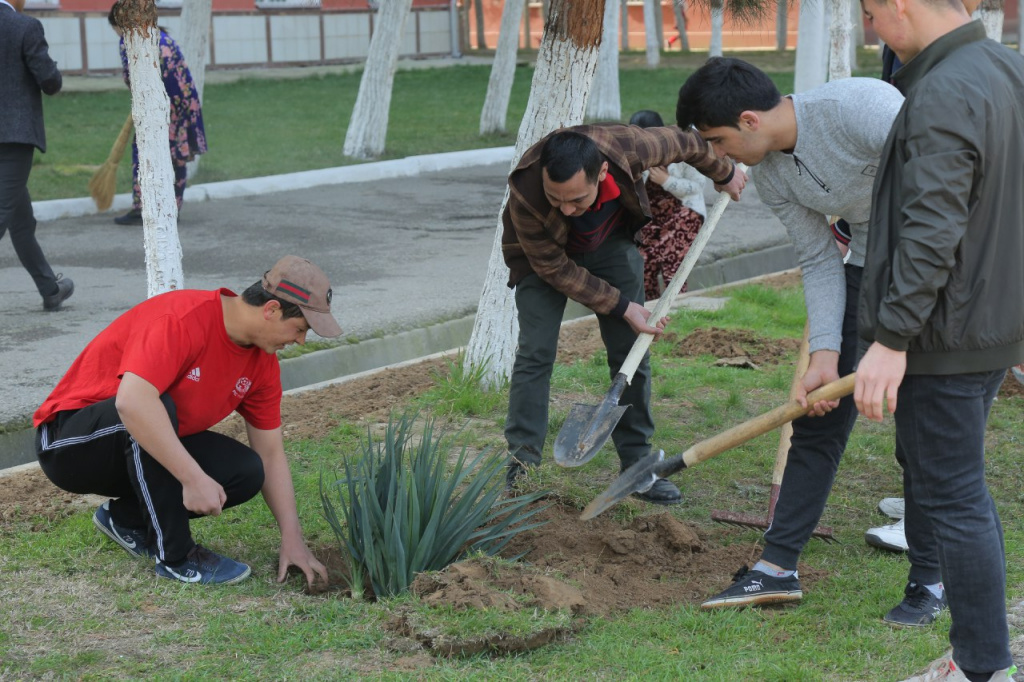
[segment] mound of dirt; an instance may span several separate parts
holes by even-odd
[[[443,633],[427,618],[410,608],[398,608],[387,627],[404,641],[415,643],[437,656],[458,656],[486,652],[493,654],[517,653],[563,639],[578,629],[586,616],[604,616],[637,608],[653,609],[700,602],[728,585],[733,572],[742,565],[749,565],[759,557],[758,546],[744,543],[716,547],[701,531],[680,521],[666,511],[639,517],[624,526],[609,516],[582,522],[577,509],[554,502],[536,516],[546,524],[519,535],[501,554],[507,557],[524,556],[516,563],[500,563],[484,558],[452,564],[442,571],[418,575],[410,589],[425,605],[454,610],[542,611],[566,613],[567,622],[523,634],[498,632],[462,638]],[[826,573],[800,565],[801,584],[813,587]],[[343,567],[329,567],[333,573]]]
[[[701,530],[684,523],[665,511],[638,517],[625,526],[609,514],[584,522],[579,519],[580,509],[562,504],[541,502],[548,505],[532,518],[545,524],[516,536],[500,554],[508,558],[522,556],[518,563],[501,564],[499,569],[475,560],[454,564],[441,572],[418,575],[411,589],[429,605],[466,609],[492,608],[502,610],[533,608],[551,611],[566,610],[577,616],[603,616],[636,608],[661,608],[681,603],[697,604],[729,585],[732,574],[741,566],[759,559],[760,546],[749,542],[718,546]],[[318,552],[334,578],[347,574],[341,555],[329,547]],[[801,564],[800,574],[803,585],[812,586],[826,574]],[[735,535],[745,531],[718,529],[716,537]],[[642,503],[626,500],[625,505]]]
[[[734,364],[740,364],[744,359],[757,365],[778,364],[785,361],[799,350],[800,340],[795,338],[773,339],[762,336],[751,330],[739,329],[724,329],[712,327],[705,329],[698,329],[682,338],[671,332],[664,335],[663,340],[673,345],[672,354],[677,357],[693,357],[703,355],[712,355],[721,360],[734,360]]]

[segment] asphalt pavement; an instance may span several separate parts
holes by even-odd
[[[291,253],[308,257],[324,269],[333,284],[335,311],[347,344],[281,363],[285,388],[299,387],[460,346],[468,339],[498,225],[512,147],[423,156],[285,175],[189,186],[178,222],[186,287],[205,289],[224,286],[238,292],[258,279],[280,256]],[[8,319],[0,329],[0,370],[7,386],[0,404],[0,468],[31,458],[31,433],[3,429],[26,421],[86,344],[109,322],[147,296],[142,228],[116,226],[111,219],[129,205],[129,197],[118,194],[110,211],[99,215],[89,198],[36,202],[37,237],[53,268],[74,280],[77,291],[60,312],[42,312],[40,298],[7,239],[0,239],[0,290],[6,294]],[[796,263],[784,229],[758,198],[751,184],[740,202],[728,207],[690,279],[690,290],[790,268]],[[122,87],[119,78],[67,78],[64,89],[83,91]],[[207,82],[245,77],[285,77],[304,75],[300,69],[279,74],[210,71]],[[709,183],[706,193],[709,207],[716,197]]]
[[[328,273],[335,291],[334,306],[346,340],[380,339],[474,314],[482,288],[505,188],[508,160],[477,165],[481,155],[466,155],[467,166],[458,167],[459,159],[448,155],[448,168],[402,177],[379,177],[381,168],[395,168],[395,162],[362,165],[355,177],[376,179],[270,192],[271,188],[315,183],[296,183],[293,176],[244,182],[189,187],[179,221],[186,288],[246,288],[282,255],[292,253],[310,258]],[[32,282],[19,263],[8,240],[0,241],[0,290],[7,293],[8,320],[0,329],[0,366],[8,389],[0,407],[0,425],[29,416],[51,390],[76,355],[97,332],[147,295],[142,227],[115,226],[112,213],[91,213],[41,221],[36,234],[54,269],[75,280],[76,292],[59,313],[44,312]],[[728,207],[699,264],[707,284],[789,268],[787,240],[783,227],[757,199],[751,185],[741,202]],[[255,194],[197,201],[193,198],[247,191]],[[419,157],[403,165],[430,168],[432,160]],[[36,204],[39,215],[52,214],[54,201]],[[724,264],[747,263],[731,274],[721,271]],[[82,199],[78,212],[86,212],[92,203]]]

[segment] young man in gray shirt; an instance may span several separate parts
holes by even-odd
[[[801,395],[853,371],[857,357],[857,305],[866,245],[874,178],[887,135],[904,99],[894,87],[877,79],[851,78],[832,82],[800,94],[782,97],[773,82],[759,69],[738,59],[720,58],[710,60],[680,88],[676,123],[683,128],[694,126],[718,153],[749,165],[759,195],[786,227],[801,264],[809,323],[810,363],[801,383]],[[808,416],[794,421],[792,443],[772,526],[765,534],[765,550],[753,570],[741,569],[730,587],[702,604],[704,609],[799,601],[803,596],[796,570],[798,559],[822,515],[842,455],[857,415],[852,396],[840,401],[808,405]],[[893,625],[925,625],[932,622],[945,604],[934,546],[910,556],[915,567],[903,601],[884,617]],[[850,226],[849,257],[845,265],[828,224],[828,216],[841,216]]]

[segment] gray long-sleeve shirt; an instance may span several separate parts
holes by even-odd
[[[825,350],[839,351],[845,302],[845,281],[842,259],[828,224],[828,216],[839,216],[849,222],[852,234],[849,263],[863,267],[874,179],[886,138],[903,101],[902,95],[890,84],[870,78],[846,78],[792,96],[796,116],[797,142],[792,152],[771,152],[752,169],[752,176],[761,199],[783,223],[795,247],[802,272],[810,329],[810,351]]]

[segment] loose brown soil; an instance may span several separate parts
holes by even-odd
[[[581,523],[578,509],[549,498],[549,506],[538,515],[546,524],[517,538],[505,551],[507,557],[523,554],[523,561],[514,564],[473,561],[449,567],[445,572],[420,576],[412,590],[428,603],[463,609],[486,606],[508,609],[566,609],[576,617],[598,616],[635,608],[661,609],[676,603],[697,603],[727,584],[735,569],[756,559],[758,548],[747,542],[727,544],[733,529],[716,531],[714,540],[701,530],[676,520],[671,514],[630,499],[622,504],[634,506],[634,521],[623,526],[611,514]],[[325,438],[340,422],[376,424],[387,419],[388,413],[430,386],[448,370],[445,360],[434,360],[381,372],[322,389],[285,397],[281,408],[288,439]],[[55,488],[36,468],[0,478],[0,528],[35,528],[96,504],[96,498],[69,494]],[[796,351],[797,339],[769,340],[751,331],[710,328],[696,331],[684,338],[668,335],[674,353],[683,356],[710,354],[718,358],[744,357],[757,364],[778,363]],[[440,654],[468,653],[477,650],[516,651],[559,639],[574,630],[572,625],[532,634],[526,641],[506,638],[453,641],[419,628],[408,612],[396,614],[389,626],[400,640],[411,640]],[[563,331],[558,355],[562,362],[588,357],[602,347],[595,322],[577,323]],[[323,546],[316,551],[336,578],[345,572],[338,551]],[[801,564],[801,580],[809,587],[827,575]],[[1010,376],[999,394],[1004,397],[1024,395],[1024,388]],[[228,420],[217,429],[235,437],[244,437],[241,421]]]

